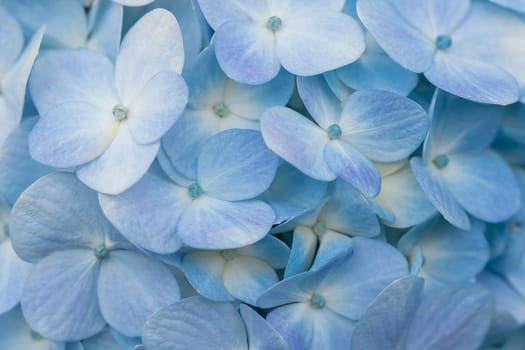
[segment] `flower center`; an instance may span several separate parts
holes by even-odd
[[[193,199],[197,198],[203,194],[204,193],[200,185],[196,182],[194,183],[193,183],[188,187],[188,191],[190,195]]]
[[[279,30],[282,26],[282,21],[280,17],[276,16],[271,16],[267,21],[266,25],[268,29],[275,31]]]
[[[313,307],[317,309],[325,308],[326,302],[324,297],[320,295],[314,294],[311,299],[310,302]]]
[[[314,233],[319,236],[323,235],[327,230],[327,228],[325,224],[321,222],[317,222],[314,226],[313,229]]]
[[[447,155],[443,154],[438,154],[433,160],[434,165],[439,169],[443,169],[444,168],[448,165],[449,161],[449,159]]]
[[[128,116],[128,109],[122,105],[120,104],[118,104],[113,108],[112,113],[114,116],[119,122],[125,120]]]
[[[327,130],[328,135],[331,140],[338,139],[342,136],[342,131],[339,125],[337,124],[333,124],[329,126]]]
[[[216,115],[222,118],[223,117],[227,116],[230,112],[229,108],[228,108],[224,102],[219,102],[221,103],[217,103],[213,108],[214,111]]]
[[[236,250],[232,250],[234,249],[230,250],[225,250],[221,251],[221,254],[226,261],[230,261],[234,259],[237,255],[237,254]]]
[[[108,249],[105,246],[101,245],[102,246],[98,246],[93,249],[93,253],[98,260],[101,260],[107,257],[109,253]]]
[[[450,36],[448,35],[439,35],[436,39],[436,44],[437,48],[441,50],[445,50],[451,47],[452,43],[452,40]]]

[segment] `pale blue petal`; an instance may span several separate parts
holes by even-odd
[[[357,60],[365,50],[365,42],[363,32],[360,26],[352,17],[337,11],[333,11],[315,6],[310,9],[306,5],[299,13],[291,15],[283,20],[284,25],[282,29],[275,32],[275,39],[278,57],[283,67],[291,73],[302,76],[308,76],[320,74],[343,66]]]
[[[169,350],[184,350],[188,349],[217,350],[248,349],[245,330],[240,316],[232,305],[228,303],[217,303],[209,301],[201,297],[191,297],[169,306],[154,314],[148,321],[144,329],[142,336],[146,349]]]
[[[431,202],[444,217],[448,221],[457,227],[466,230],[470,229],[470,221],[466,213],[442,181],[432,169],[423,165],[422,159],[418,157],[414,157],[410,161],[411,168],[417,181]]]
[[[399,170],[382,178],[381,192],[373,201],[385,211],[393,214],[393,221],[387,218],[383,218],[386,225],[391,227],[402,228],[413,226],[422,222],[429,218],[436,213],[436,210],[419,185],[411,170],[410,166],[407,161],[404,166]]]
[[[306,108],[317,123],[319,125],[324,129],[328,129],[333,124],[337,124],[340,118],[342,109],[340,100],[334,95],[325,79],[321,76],[317,76],[313,77],[297,77],[297,86],[298,92]]]
[[[196,289],[199,294],[208,299],[215,301],[233,301],[234,299],[225,287],[223,279],[223,273],[226,261],[219,252],[211,251],[191,251],[184,256],[182,263],[182,269],[191,286]]]
[[[188,99],[188,89],[185,82],[181,76],[175,72],[165,71],[157,74],[148,81],[140,92],[138,97],[129,105],[130,116],[128,121],[129,129],[133,137],[138,143],[147,144],[159,140],[162,135],[166,133],[181,115],[186,106]]]
[[[91,191],[76,179],[74,175],[69,173],[54,173],[41,178],[27,189],[16,203],[11,213],[10,222],[10,237],[17,254],[26,261],[35,262],[43,258],[54,251],[87,247],[93,248],[104,243],[106,238],[114,230],[101,211],[98,206],[96,192]]]
[[[177,20],[169,11],[162,9],[155,9],[142,17],[128,32],[122,41],[121,47],[115,64],[115,84],[124,105],[131,104],[137,97],[148,81],[158,73],[162,71],[171,71],[181,74],[184,62],[184,54],[182,36]],[[143,47],[146,42],[148,47]]]
[[[500,222],[510,218],[519,210],[521,202],[519,188],[515,177],[507,163],[493,151],[488,150],[474,156],[459,156],[450,157],[450,161],[447,167],[441,170],[442,179],[459,204],[468,212],[476,217],[489,222]],[[499,203],[495,207],[494,203]]]
[[[341,101],[345,101],[355,90],[345,85],[335,71],[330,71],[323,74],[323,76],[332,91],[337,97]]]
[[[285,160],[307,175],[322,181],[330,181],[334,180],[336,176],[325,161],[324,152],[325,146],[329,140],[327,133],[305,117],[290,109],[283,107],[273,107],[264,112],[261,118],[261,130],[264,140],[269,148]]]
[[[255,311],[249,307],[241,303],[240,312],[246,328],[250,350],[287,350],[288,346],[280,334],[274,329]]]
[[[106,57],[99,53],[84,49],[76,49],[74,50],[65,50],[45,51],[37,60],[32,71],[29,86],[34,103],[39,113],[44,114],[52,108],[68,102],[82,102],[91,104],[104,110],[112,117],[111,112],[114,106],[119,102],[114,86],[114,70],[112,62]],[[93,116],[91,117],[98,119],[101,117]]]
[[[352,338],[352,348],[357,349],[377,350],[394,349],[400,348],[402,336],[405,333],[418,304],[418,299],[423,286],[423,279],[411,276],[396,281],[391,284],[377,296],[362,317],[357,325]]]
[[[384,50],[396,61],[406,68],[417,73],[423,72],[429,69],[432,63],[434,57],[435,47],[432,38],[425,34],[422,29],[408,21],[404,15],[414,8],[403,8],[403,13],[398,9],[392,0],[359,0],[357,4],[357,11],[360,19]]]
[[[310,228],[300,225],[295,228],[293,238],[289,259],[284,273],[284,277],[287,278],[297,274],[308,270],[312,264],[317,248],[318,238]]]
[[[182,244],[175,232],[178,221],[186,206],[192,201],[187,189],[176,185],[158,172],[150,171],[134,186],[117,196],[99,195],[100,204],[106,216],[124,236],[133,242],[150,251],[162,254],[172,253],[178,250]]]
[[[198,180],[204,192],[211,196],[222,200],[235,201],[254,198],[269,188],[275,176],[280,160],[266,146],[261,135],[258,131],[235,129],[230,129],[222,132],[214,136],[203,146],[198,159]]]
[[[96,9],[92,6],[89,16],[89,21],[92,28],[90,28],[90,34],[87,43],[87,48],[103,53],[113,61],[115,61],[119,50],[122,31],[123,11],[122,6],[110,0],[100,0],[96,2],[98,7]]]
[[[180,186],[187,187],[196,181],[196,176],[192,177],[186,177],[179,171],[174,167],[169,156],[168,156],[166,152],[161,145],[158,155],[157,153],[157,161],[161,168],[170,179],[176,184]]]
[[[81,102],[66,102],[45,111],[29,135],[29,148],[31,156],[36,160],[44,164],[58,168],[65,168],[77,166],[91,161],[101,155],[112,143],[117,133],[118,123],[109,110],[105,110],[89,103]]]
[[[274,310],[267,315],[267,321],[281,334],[288,344],[290,350],[315,349],[346,349],[350,348],[351,335],[355,323],[326,308],[319,310],[314,309],[308,304],[299,303],[284,306]]]
[[[325,265],[331,261],[339,255],[352,248],[352,239],[345,235],[332,231],[328,231],[322,235],[319,240],[319,244],[315,258],[310,270],[316,270]]]
[[[0,153],[0,193],[5,198],[9,205],[13,205],[21,193],[31,184],[39,178],[51,171],[51,169],[36,162],[30,156],[28,145],[28,137],[31,130],[37,121],[36,117],[24,119],[18,128],[13,131],[1,146],[2,150]]]
[[[508,281],[501,276],[486,270],[477,276],[476,280],[493,294],[495,303],[496,312],[505,312],[513,316],[513,318],[521,325],[525,320],[525,300]]]
[[[184,243],[191,247],[205,249],[232,249],[252,244],[261,239],[267,234],[271,227],[275,216],[270,206],[261,201],[254,200],[235,202],[227,202],[204,195],[195,200],[184,212],[177,226],[177,233]]]
[[[214,36],[216,56],[221,68],[228,77],[240,83],[254,85],[262,84],[270,81],[278,75],[280,68],[280,64],[275,45],[275,39],[273,33],[269,30],[261,23],[258,25],[246,19],[229,20],[218,27]]]
[[[123,350],[115,340],[110,331],[108,327],[106,329],[93,337],[86,339],[81,342],[82,348],[80,349],[87,350],[102,350],[100,349],[109,350]]]
[[[46,337],[62,341],[80,340],[94,335],[103,329],[106,323],[100,311],[97,299],[96,290],[99,266],[92,250],[88,249],[71,249],[53,253],[39,262],[29,276],[25,284],[21,302],[23,313],[29,325],[37,332]]]
[[[405,345],[407,350],[417,350],[432,347],[439,349],[477,349],[484,339],[490,324],[493,307],[492,296],[486,291],[474,285],[466,285],[446,288],[423,300],[413,318],[412,324],[406,334],[406,341]]]
[[[220,25],[228,21],[241,19],[254,20],[261,18],[269,11],[265,1],[253,0],[224,0],[219,3],[214,0],[198,0],[198,3],[207,21],[214,30],[217,30]],[[267,17],[271,15],[270,13]]]
[[[381,180],[381,176],[378,170],[372,162],[361,153],[349,144],[343,141],[336,140],[328,142],[324,150],[324,156],[331,170],[339,176],[343,180],[349,183],[366,196],[369,197],[374,197],[380,192]]]
[[[387,162],[395,161],[408,157],[423,141],[429,128],[430,120],[422,107],[412,100],[391,92],[378,90],[359,91],[351,95],[344,103],[342,114],[339,124],[343,133],[342,139],[371,159],[376,161]]]
[[[101,312],[109,324],[118,331],[129,337],[139,336],[146,321],[154,312],[179,300],[179,289],[176,279],[169,269],[161,263],[134,252],[122,250],[114,250],[109,253],[109,257],[103,261],[100,271],[97,294]]]
[[[26,279],[32,269],[32,265],[20,259],[16,254],[9,239],[7,239],[0,243],[0,274],[2,278],[0,281],[0,314],[4,313],[13,308],[20,300]]]
[[[273,268],[267,263],[257,258],[240,255],[225,263],[223,275],[225,287],[232,296],[250,305],[255,305],[258,297],[267,289],[279,281],[277,274]]]
[[[160,141],[145,145],[138,144],[133,138],[129,130],[128,125],[124,123],[119,126],[117,133],[113,141],[102,155],[94,160],[80,167],[77,171],[78,178],[88,186],[93,189],[99,192],[109,194],[119,194],[134,185],[146,172],[154,160],[160,147]]]
[[[16,19],[9,14],[2,8],[0,11],[0,21],[3,25],[0,29],[0,45],[3,49],[0,58],[0,74],[3,76],[15,63],[21,52],[24,46],[24,38],[22,30]]]
[[[519,0],[489,0],[497,4],[516,10],[516,11],[525,12],[525,3]]]
[[[264,238],[252,245],[237,249],[238,254],[257,258],[264,261],[276,269],[280,269],[285,268],[290,253],[290,249],[284,242],[272,235],[266,235]]]

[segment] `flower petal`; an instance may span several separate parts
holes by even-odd
[[[22,295],[24,284],[28,275],[31,271],[33,266],[30,264],[20,259],[16,254],[9,239],[7,239],[0,243],[0,274],[2,278],[0,281],[0,315],[8,311],[18,304]]]
[[[266,3],[266,1],[252,0],[225,0],[220,3],[213,0],[198,0],[198,3],[207,21],[214,30],[217,30],[219,26],[230,20],[246,19],[255,20],[264,17],[268,10]]]
[[[342,110],[340,101],[332,92],[326,80],[321,76],[317,76],[313,77],[297,77],[297,89],[303,103],[316,122],[324,129],[328,129],[328,127],[339,122]]]
[[[281,335],[274,329],[270,326],[268,322],[255,311],[246,305],[240,304],[240,312],[245,325],[249,344],[249,349],[258,350],[285,350],[289,348]]]

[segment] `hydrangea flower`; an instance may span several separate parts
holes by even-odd
[[[276,269],[283,269],[286,265],[290,251],[287,245],[273,236],[267,236],[252,245],[240,248],[219,251],[205,250],[190,251],[184,254],[181,267],[186,277],[191,284],[202,296],[215,301],[233,301],[237,299],[245,303],[255,305],[257,298],[267,289],[279,281]]]
[[[400,252],[385,243],[358,237],[352,239],[352,250],[341,254],[318,270],[304,272],[283,280],[264,293],[257,301],[258,306],[265,308],[277,307],[267,315],[266,319],[283,337],[287,342],[290,350],[297,349],[316,349],[349,348],[353,331],[357,321],[365,311],[367,306],[380,291],[393,281],[408,274],[407,262]]]
[[[420,295],[423,285],[423,280],[416,277],[407,277],[394,282],[385,289],[372,303],[368,308],[357,325],[352,340],[352,349],[367,349],[372,350],[395,349],[417,350],[438,349],[478,349],[481,344],[490,325],[493,303],[491,296],[488,292],[473,285],[461,285],[445,288],[431,295],[420,300]]]
[[[365,45],[362,30],[353,18],[341,12],[345,0],[312,0],[307,2],[296,0],[252,0],[245,2],[238,0],[198,0],[199,4],[207,21],[215,31],[214,38],[218,62],[227,76],[241,83],[256,85],[268,82],[277,76],[282,65],[290,73],[303,76],[311,76],[344,66],[358,59],[365,49]]]
[[[357,7],[359,17],[383,49],[395,60],[403,66],[417,73],[423,73],[428,80],[439,88],[464,98],[479,102],[506,105],[517,101],[524,96],[521,91],[525,83],[525,75],[522,68],[525,61],[523,53],[525,30],[525,20],[516,14],[484,1],[456,0],[419,1],[407,0],[358,0]]]
[[[84,339],[100,332],[108,323],[118,331],[127,336],[138,336],[146,320],[153,312],[178,300],[180,292],[175,277],[166,266],[137,252],[109,223],[98,206],[97,194],[86,187],[71,173],[54,173],[41,178],[27,189],[16,203],[11,213],[10,226],[11,240],[16,253],[24,260],[36,264],[25,283],[21,301],[22,310],[30,327],[43,336],[59,341],[71,341]]]
[[[215,58],[213,45],[203,50],[185,77],[189,88],[189,104],[180,119],[162,139],[162,148],[175,168],[186,177],[195,177],[197,169],[197,159],[202,147],[209,138],[218,132],[233,128],[259,130],[259,117],[267,108],[287,103],[293,91],[294,83],[292,76],[286,72],[282,72],[273,80],[267,84],[255,86],[241,85],[228,78],[221,70]]]
[[[430,113],[432,117],[432,125],[424,145],[423,156],[411,158],[411,167],[418,182],[434,206],[450,223],[464,230],[469,230],[470,221],[466,212],[480,219],[490,222],[504,221],[516,213],[520,205],[520,192],[515,178],[507,163],[498,155],[488,148],[496,135],[502,116],[502,108],[477,104],[437,91],[434,97]]]
[[[207,300],[201,297],[191,297],[183,300],[159,311],[152,316],[146,324],[142,336],[146,350],[182,350],[192,348],[226,350],[232,349],[247,350],[263,349],[268,350],[288,350],[287,344],[279,334],[256,312],[245,305],[240,305],[240,315],[230,303],[218,303]]]
[[[24,48],[24,38],[22,30],[18,22],[0,6],[0,23],[2,23],[0,30],[0,45],[2,48],[0,55],[0,147],[7,137],[18,125],[21,121],[26,91],[26,85],[35,59],[39,51],[40,44],[44,33],[44,29],[40,28],[27,43]]]
[[[484,236],[486,225],[479,221],[473,220],[470,230],[464,231],[451,225],[439,215],[424,223],[414,227],[401,237],[398,243],[398,249],[410,260],[411,273],[424,278],[425,282],[425,293],[449,284],[456,284],[470,281],[483,270],[489,259],[489,246]]]
[[[186,179],[181,177],[169,179],[158,169],[149,173],[140,182],[119,196],[100,195],[100,202],[105,214],[124,236],[147,250],[163,254],[173,253],[179,249],[182,243],[188,246],[201,249],[232,249],[252,244],[263,238],[270,229],[274,221],[275,215],[271,207],[264,202],[256,198],[270,186],[279,164],[279,159],[266,147],[259,132],[252,130],[230,129],[213,136],[202,148],[198,160],[196,178]]]
[[[420,145],[428,128],[429,121],[425,112],[418,104],[404,97],[390,92],[377,90],[357,91],[341,104],[331,92],[322,77],[298,78],[298,89],[308,111],[316,122],[311,121],[293,110],[285,107],[273,107],[264,112],[261,118],[261,131],[268,147],[277,154],[306,174],[318,180],[331,181],[338,177],[348,182],[368,197],[375,197],[380,191],[381,175],[371,160],[386,162],[399,160],[408,156]]]
[[[30,85],[32,97],[40,115],[40,119],[31,133],[29,140],[30,151],[33,158],[45,164],[59,168],[78,167],[76,173],[82,182],[99,192],[117,194],[127,189],[141,178],[154,160],[160,147],[160,138],[174,123],[181,114],[186,104],[188,96],[186,84],[180,75],[184,59],[181,34],[176,19],[167,10],[157,9],[144,16],[124,37],[115,66],[104,56],[88,50],[76,50],[49,52],[39,59],[33,71]]]

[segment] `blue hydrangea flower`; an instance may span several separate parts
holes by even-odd
[[[377,297],[368,308],[357,325],[352,340],[352,349],[382,350],[387,349],[421,350],[434,349],[478,349],[481,344],[490,325],[492,313],[493,303],[491,296],[487,291],[475,285],[459,285],[445,288],[419,301],[419,296],[423,287],[423,279],[415,277],[407,277],[394,282]]]
[[[374,207],[385,225],[397,228],[407,228],[422,223],[436,213],[436,210],[420,187],[411,170],[409,162],[407,160],[391,163],[375,163],[382,175],[381,186],[381,191],[377,197],[368,199]]]
[[[338,177],[349,183],[368,197],[375,197],[380,191],[381,175],[371,160],[386,162],[399,160],[407,157],[420,145],[428,128],[429,121],[425,112],[418,104],[404,97],[390,92],[377,90],[358,91],[353,94],[341,105],[322,77],[298,78],[298,89],[304,104],[316,122],[311,121],[293,110],[285,107],[273,107],[264,112],[261,118],[261,131],[268,147],[284,159],[309,176],[322,181],[331,181]]]
[[[255,350],[259,349],[272,350],[285,350],[289,348],[281,336],[256,312],[245,305],[240,305],[240,315],[230,303],[220,303],[209,301],[201,297],[191,297],[183,300],[157,312],[149,319],[144,329],[142,336],[146,350],[183,350],[192,348],[199,349],[206,349],[227,350],[231,349],[246,350]]]
[[[259,132],[252,130],[230,129],[213,136],[202,148],[198,160],[196,177],[189,179],[181,177],[169,179],[157,169],[148,174],[132,188],[118,196],[100,195],[100,202],[107,217],[128,239],[146,249],[157,253],[166,254],[176,252],[183,243],[188,246],[201,249],[232,249],[252,244],[264,237],[274,222],[275,214],[269,205],[256,198],[268,188],[273,180],[280,160],[266,146]]]
[[[470,281],[483,270],[489,259],[489,246],[484,236],[486,225],[479,221],[473,220],[470,230],[464,231],[451,225],[439,216],[432,219],[411,229],[400,238],[397,247],[410,260],[411,273],[425,279],[425,293],[448,284],[456,284]]]
[[[97,0],[87,16],[81,2],[66,0],[4,0],[2,5],[14,16],[20,21],[26,37],[27,38],[39,28],[45,25],[46,29],[42,42],[42,49],[74,48],[85,47],[102,53],[114,60],[117,55],[120,44],[123,12],[121,6],[109,0]]]
[[[352,241],[349,236],[371,237],[378,236],[381,231],[377,216],[366,200],[357,191],[350,187],[337,186],[333,194],[327,197],[315,208],[274,229],[274,232],[285,232],[293,229],[293,240],[290,258],[287,264],[284,276],[288,277],[304,271],[317,269],[331,260],[342,252],[349,249],[352,245]]]
[[[525,20],[515,13],[484,1],[456,0],[425,1],[401,0],[358,0],[357,9],[360,18],[377,41],[391,57],[403,66],[417,73],[423,73],[430,82],[440,88],[461,97],[483,103],[508,104],[518,101],[523,94],[521,90],[525,84],[525,74],[522,68],[525,63],[523,52],[525,32]]]
[[[181,267],[186,277],[191,284],[202,296],[215,301],[232,301],[236,299],[254,306],[258,297],[267,289],[279,281],[276,269],[283,269],[286,265],[289,256],[290,250],[286,244],[273,236],[267,236],[252,245],[240,248],[219,251],[205,250],[190,251],[184,254]]]
[[[341,80],[344,84],[356,90],[379,89],[390,91],[406,96],[415,88],[418,82],[418,75],[404,68],[390,58],[377,43],[373,37],[366,30],[363,25],[365,35],[366,49],[362,55],[357,61],[336,70],[335,73]],[[347,0],[343,11],[352,17],[361,24],[356,12],[356,0]]]
[[[21,120],[23,111],[26,92],[26,85],[35,59],[39,51],[40,44],[45,30],[41,27],[36,33],[32,32],[32,37],[24,47],[24,38],[22,30],[18,22],[0,6],[0,22],[2,24],[0,28],[0,45],[2,49],[0,53],[0,148],[8,135],[17,127]]]
[[[508,164],[498,155],[488,148],[495,136],[501,123],[502,111],[500,107],[477,104],[438,91],[434,97],[430,113],[432,117],[432,125],[424,145],[423,156],[411,158],[411,167],[418,182],[436,209],[451,223],[461,229],[469,230],[470,221],[466,212],[480,219],[490,222],[500,222],[512,217],[520,207],[520,191],[515,178]]]
[[[27,189],[16,203],[11,213],[10,224],[11,241],[16,252],[22,259],[36,264],[25,282],[21,303],[24,315],[31,328],[45,337],[59,341],[69,341],[80,340],[94,335],[101,331],[107,323],[126,336],[138,336],[147,318],[157,310],[179,300],[179,289],[175,277],[166,266],[139,253],[114,229],[104,216],[98,205],[97,194],[86,187],[71,173],[54,173],[41,178]]]
[[[197,160],[201,148],[209,138],[218,132],[232,128],[250,129],[259,130],[259,116],[269,107],[286,105],[291,95],[294,87],[293,76],[283,71],[273,80],[267,84],[255,86],[241,85],[228,78],[221,70],[215,58],[214,47],[210,46],[201,53],[185,77],[188,84],[190,95],[188,106],[180,119],[162,139],[162,148],[175,168],[186,177],[195,177],[197,170]]]
[[[344,0],[313,0],[306,2],[298,0],[251,0],[247,2],[236,0],[198,0],[199,4],[207,21],[215,31],[214,39],[218,61],[223,71],[231,78],[242,83],[255,85],[265,83],[276,77],[282,65],[291,74],[306,76],[320,74],[341,67],[354,61],[360,57],[365,48],[363,32],[355,20],[341,11],[344,5]]]
[[[366,310],[367,306],[380,291],[393,281],[407,275],[408,271],[406,260],[401,253],[391,246],[383,242],[356,237],[352,239],[352,252],[346,252],[335,258],[329,263],[317,270],[304,272],[281,281],[262,295],[257,302],[258,306],[265,308],[277,307],[268,314],[266,319],[283,337],[287,341],[290,350],[297,349],[324,349],[349,348],[354,327],[356,323]]]
[[[103,55],[83,49],[48,52],[39,59],[32,73],[30,85],[32,97],[40,115],[40,119],[31,133],[29,140],[30,151],[33,158],[45,164],[59,168],[78,167],[76,173],[80,180],[90,187],[100,192],[115,194],[122,192],[140,179],[154,160],[160,147],[160,138],[173,125],[184,109],[188,96],[186,84],[180,75],[184,59],[181,34],[176,19],[167,10],[157,9],[144,16],[125,36],[115,66]]]

